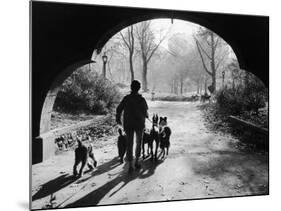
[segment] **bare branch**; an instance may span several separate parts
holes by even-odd
[[[165,49],[169,54],[175,57],[177,57],[179,56],[175,53],[167,49]]]
[[[215,69],[217,70],[221,63],[224,59],[227,54],[225,52],[223,55],[217,63]]]
[[[212,46],[211,42],[208,41],[208,39],[206,39],[206,42],[211,48]]]
[[[133,29],[133,25],[131,25],[131,31],[130,29],[131,35],[131,51],[133,54],[134,48],[134,38]]]
[[[130,49],[130,45],[129,44],[126,40],[121,31],[120,34],[122,38],[122,39],[126,46]]]
[[[198,44],[200,48],[207,57],[211,60],[211,58],[208,54],[204,49],[198,40],[195,38],[197,43]]]
[[[211,76],[212,76],[212,74],[208,69],[206,65],[202,54],[197,40],[194,41],[196,41],[196,45],[201,59],[203,66],[206,72]]]
[[[162,42],[165,40],[168,33],[168,31],[160,40],[159,42],[151,52],[151,53],[147,60],[149,62],[151,58]]]
[[[220,40],[220,38],[218,36],[215,44],[214,46],[215,50]]]
[[[216,51],[218,44],[220,40],[220,38],[218,36],[216,42],[214,45],[214,53]]]

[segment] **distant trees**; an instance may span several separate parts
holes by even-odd
[[[163,41],[166,37],[160,35],[160,39],[156,39],[155,33],[152,29],[151,25],[151,21],[144,21],[128,27],[124,29],[110,39],[106,45],[107,52],[114,52],[114,57],[112,63],[115,63],[115,69],[116,73],[115,77],[117,77],[119,81],[127,81],[126,73],[126,69],[129,69],[130,77],[130,81],[135,80],[138,73],[138,63],[141,63],[141,73],[142,87],[144,92],[148,92],[148,70],[151,60],[156,54],[156,52]],[[122,62],[126,60],[126,64]],[[124,70],[121,70],[121,65]],[[119,74],[116,74],[118,70]]]
[[[155,35],[154,34],[151,28],[151,21],[143,21],[145,22],[138,23],[136,26],[136,36],[138,41],[139,47],[138,45],[139,49],[138,50],[141,57],[142,63],[142,83],[143,91],[146,92],[148,91],[147,73],[148,69],[148,65],[151,60],[152,57],[155,53],[158,48],[165,38],[165,36],[161,37],[159,41],[156,41]]]
[[[224,44],[225,46],[225,42],[217,35],[212,31],[208,29],[201,27],[197,33],[194,37],[197,49],[202,62],[203,67],[206,72],[212,79],[212,83],[210,87],[209,88],[210,92],[212,93],[216,91],[216,77],[217,71],[220,66],[226,57],[228,52],[224,48],[223,52],[219,51]]]
[[[179,92],[182,96],[184,87],[184,82],[187,77],[188,73],[188,69],[189,65],[187,63],[187,59],[188,61],[187,55],[190,49],[188,49],[189,45],[188,41],[185,39],[184,34],[176,34],[170,38],[168,42],[168,46],[170,55],[174,57],[174,69],[175,73],[173,78],[172,81],[172,89],[173,93],[177,94]],[[178,88],[179,86],[179,90],[178,92]]]
[[[217,83],[218,74],[225,68],[229,50],[227,44],[218,36],[214,32],[199,26],[194,33],[194,39],[187,34],[178,32],[169,37],[167,41],[167,45],[161,45],[168,36],[162,32],[158,32],[152,23],[154,21],[145,21],[130,26],[124,29],[114,36],[106,45],[107,50],[109,57],[108,71],[113,80],[119,83],[127,84],[134,79],[141,79],[144,93],[148,91],[149,87],[154,90],[161,87],[165,87],[166,91],[176,94],[183,94],[188,91],[196,90],[197,94],[206,93],[209,86],[209,91],[214,92],[220,82]]]
[[[239,65],[237,59],[232,59],[230,63],[227,66],[227,71],[228,69],[231,73],[231,78],[232,88],[233,90],[238,86],[243,83],[243,74],[244,72],[240,70]]]
[[[208,74],[202,69],[200,58],[198,56],[197,50],[194,43],[190,42],[184,33],[179,33],[172,36],[168,41],[168,52],[172,58],[171,59],[173,62],[173,68],[174,76],[172,79],[171,86],[175,87],[170,89],[174,91],[173,93],[178,94],[178,93],[183,94],[185,85],[191,86],[191,82],[195,83],[197,94],[200,94],[203,88],[202,86],[205,81],[205,85],[209,78]],[[205,93],[206,91],[206,84],[205,87]]]
[[[126,46],[128,50],[129,54],[128,58],[129,62],[130,71],[131,75],[131,80],[132,82],[135,78],[134,76],[133,59],[135,49],[134,26],[132,25],[128,27],[127,27],[125,36],[122,32],[121,30],[120,35],[122,39],[124,46]]]

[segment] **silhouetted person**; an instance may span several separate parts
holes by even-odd
[[[131,93],[125,96],[117,108],[116,117],[117,124],[121,124],[121,114],[123,111],[123,125],[125,132],[127,136],[127,158],[129,162],[129,172],[133,172],[133,151],[134,137],[134,133],[136,133],[136,143],[135,158],[136,156],[135,164],[135,168],[138,169],[141,167],[139,163],[139,159],[141,151],[141,145],[144,127],[145,127],[145,118],[148,117],[148,111],[147,113],[148,107],[146,101],[138,92],[141,87],[140,81],[134,80],[131,84]]]

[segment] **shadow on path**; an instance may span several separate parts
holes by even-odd
[[[253,153],[234,152],[228,151],[213,151],[212,154],[216,156],[210,159],[199,159],[194,157],[193,162],[193,169],[196,175],[204,175],[218,181],[224,181],[221,179],[227,176],[228,179],[232,178],[239,182],[239,188],[244,192],[254,194],[264,195],[269,193],[268,184],[268,155],[261,155]],[[194,156],[205,156],[205,153],[198,153]]]
[[[104,163],[103,164],[99,166],[88,176],[80,179],[69,174],[65,174],[61,175],[54,179],[49,181],[42,185],[41,189],[32,196],[32,201],[43,198],[56,192],[68,186],[76,181],[76,185],[84,182],[93,177],[104,173],[111,170],[119,165],[119,161],[117,157],[109,161]],[[84,172],[85,175],[92,171],[88,170]]]
[[[147,159],[142,162],[142,167],[140,171],[136,171],[132,174],[128,174],[128,166],[126,165],[123,166],[123,171],[117,177],[98,188],[85,196],[72,203],[67,205],[66,207],[68,208],[92,206],[97,205],[112,189],[121,183],[123,184],[120,187],[108,196],[111,197],[133,180],[134,180],[138,178],[140,179],[144,179],[154,174],[156,168],[162,163],[163,163],[163,160],[158,160],[157,163],[153,163],[149,160]]]
[[[76,179],[73,175],[65,174],[62,175],[54,179],[49,181],[46,183],[42,185],[41,189],[32,196],[32,201],[43,198],[53,193],[58,191],[63,188],[69,185],[75,181]]]
[[[82,183],[95,176],[100,175],[106,172],[110,171],[120,165],[119,159],[120,158],[116,157],[111,160],[100,165],[98,163],[97,169],[93,170],[94,171],[88,170],[84,172],[85,175],[89,173],[90,172],[92,172],[89,176],[78,180],[76,183],[77,184],[78,184]]]

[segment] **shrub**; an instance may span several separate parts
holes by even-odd
[[[243,96],[237,90],[227,89],[221,89],[216,93],[216,97],[217,103],[219,107],[218,108],[224,113],[234,115],[238,114],[243,110],[244,104]]]
[[[109,80],[105,79],[94,72],[90,72],[81,68],[74,72],[62,85],[55,101],[54,110],[59,111],[70,113],[78,113],[83,112],[95,114],[105,114],[112,110],[116,102],[120,101],[120,94],[118,90],[117,86],[110,82]]]
[[[96,100],[98,101],[91,100],[90,103],[90,109],[93,113],[98,114],[104,114],[108,113],[108,110],[105,102],[101,100]]]
[[[264,107],[268,97],[268,93],[267,90],[261,81],[255,77],[256,76],[251,75],[247,84],[241,84],[235,87],[231,88],[226,87],[216,92],[216,97],[218,108],[224,113],[230,115],[236,115],[240,114],[244,111],[253,111],[258,114],[258,109]]]

